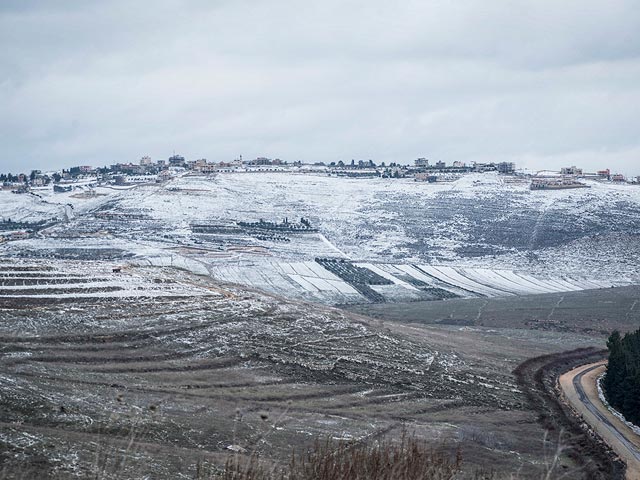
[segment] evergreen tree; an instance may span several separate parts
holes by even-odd
[[[603,384],[606,398],[611,405],[617,408],[620,406],[623,400],[623,389],[622,385],[624,377],[626,376],[625,365],[620,333],[615,330],[610,336],[607,342],[607,346],[609,350],[609,358],[607,372]]]
[[[617,409],[631,422],[640,425],[640,329],[635,332],[626,334],[623,338],[617,330],[611,334],[607,342],[607,346],[609,350],[609,358],[606,375],[603,380],[604,393],[610,405]]]

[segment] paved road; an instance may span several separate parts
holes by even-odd
[[[573,381],[574,388],[578,394],[579,399],[592,414],[611,431],[611,432],[626,448],[639,462],[640,460],[640,450],[631,442],[627,438],[595,405],[585,391],[582,383],[582,379],[585,374],[601,367],[601,365],[593,365],[574,376]]]
[[[599,398],[595,381],[600,372],[604,370],[605,362],[579,367],[561,376],[560,384],[569,402],[580,412],[584,418],[625,462],[627,466],[626,478],[634,480],[640,480],[640,437],[632,431],[629,427],[608,411]]]

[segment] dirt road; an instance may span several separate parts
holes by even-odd
[[[560,377],[560,385],[567,400],[582,416],[587,423],[595,430],[627,464],[626,478],[630,480],[640,480],[640,437],[621,421],[609,412],[599,398],[595,379],[605,370],[606,360],[581,366],[564,374]]]

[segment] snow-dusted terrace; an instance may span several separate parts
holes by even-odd
[[[9,257],[117,261],[142,266],[168,266],[293,297],[332,303],[355,303],[365,301],[367,291],[377,292],[388,301],[451,296],[503,296],[578,290],[639,283],[640,187],[588,181],[591,189],[538,192],[493,173],[466,175],[451,183],[431,184],[404,179],[357,179],[332,177],[318,173],[261,172],[255,175],[184,175],[164,183],[120,189],[97,187],[92,195],[78,195],[85,187],[62,193],[42,189],[22,196],[0,191],[0,205],[5,219],[22,222],[50,222],[46,228],[32,233],[29,239],[8,241],[0,245],[0,254]],[[319,258],[340,258],[387,279],[387,284],[360,287],[351,279],[340,278],[315,262]],[[298,220],[302,217],[309,219],[318,232],[269,235],[238,227],[238,222]],[[211,233],[194,230],[193,224],[213,225]],[[126,285],[103,285],[130,291]]]

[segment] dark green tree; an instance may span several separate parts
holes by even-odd
[[[611,334],[607,342],[609,357],[606,375],[603,380],[603,387],[605,396],[610,405],[617,409],[631,422],[640,425],[640,329],[635,332],[629,333],[622,337],[619,332],[615,331]]]
[[[603,381],[603,385],[607,401],[616,408],[620,406],[623,400],[623,381],[626,375],[624,354],[622,348],[622,343],[619,331],[614,331],[610,336],[607,342],[607,347],[609,350],[609,358],[607,372]]]

